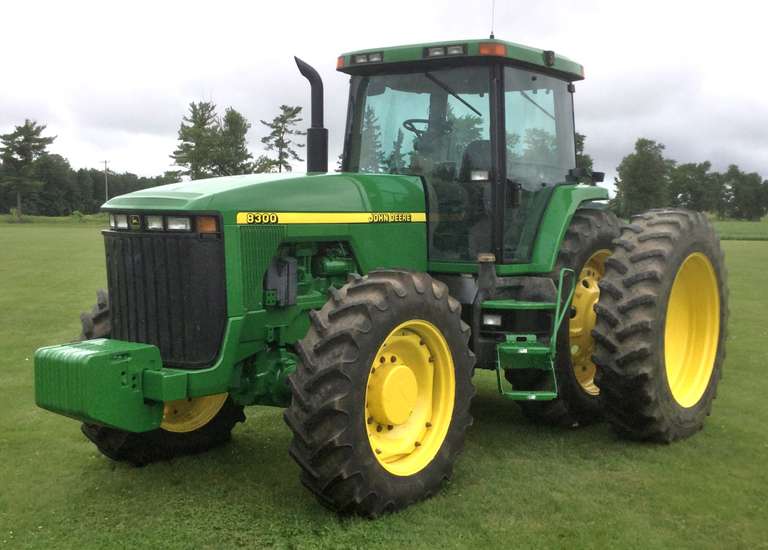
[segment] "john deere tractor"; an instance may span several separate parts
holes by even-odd
[[[104,205],[110,225],[104,232],[108,285],[91,312],[82,316],[83,332],[78,342],[42,348],[35,353],[36,402],[42,407],[82,421],[82,431],[106,457],[139,465],[206,450],[226,442],[247,405],[286,406],[284,418],[294,435],[289,452],[299,466],[302,483],[325,505],[339,512],[375,516],[434,494],[450,475],[470,424],[474,368],[495,371],[501,396],[518,402],[529,419],[572,428],[605,417],[621,436],[667,442],[696,433],[710,412],[723,362],[727,306],[726,275],[718,239],[703,214],[673,209],[653,210],[622,224],[606,209],[607,191],[595,185],[602,175],[575,167],[573,96],[583,66],[554,53],[492,39],[412,45],[347,53],[338,58],[337,69],[351,78],[341,172],[328,174],[322,81],[315,70],[297,58],[298,68],[311,84],[311,123],[307,138],[307,174],[256,174],[177,183],[115,197]]]

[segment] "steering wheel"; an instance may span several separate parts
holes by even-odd
[[[422,124],[429,125],[429,119],[420,119],[414,118],[405,120],[402,125],[407,130],[413,133],[420,138],[426,133],[426,129],[419,129],[415,127],[415,124]]]

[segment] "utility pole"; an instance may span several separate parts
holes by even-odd
[[[106,203],[109,199],[108,186],[108,166],[107,168],[108,161],[104,160],[104,171],[105,193],[105,201]]]

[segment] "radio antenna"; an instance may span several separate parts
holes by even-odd
[[[491,0],[491,26],[490,39],[495,39],[494,32],[495,9],[495,0]]]

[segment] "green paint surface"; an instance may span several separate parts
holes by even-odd
[[[479,50],[481,44],[500,44],[506,46],[506,59],[556,71],[560,73],[569,80],[580,80],[584,78],[584,71],[583,66],[559,54],[555,54],[554,63],[550,66],[545,63],[543,49],[534,48],[520,44],[496,39],[470,39],[472,40],[436,42],[380,48],[374,48],[345,53],[340,56],[344,58],[344,67],[341,71],[353,73],[356,68],[374,65],[354,65],[353,60],[354,55],[373,53],[383,53],[383,63],[397,63],[421,61],[425,59],[424,51],[428,48],[437,46],[460,45],[465,46],[466,56],[455,56],[460,59],[470,57],[480,57]]]

